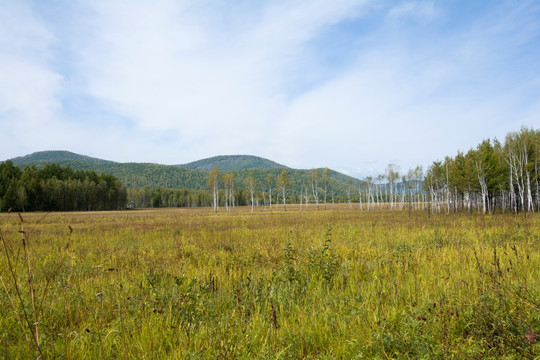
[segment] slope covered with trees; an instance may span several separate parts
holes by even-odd
[[[286,168],[288,167],[277,163],[270,160],[255,156],[247,155],[222,155],[200,160],[182,165],[180,166],[191,169],[204,170],[210,171],[214,167],[216,167],[223,171],[228,171],[246,169],[263,169]]]
[[[206,190],[209,173],[211,169],[206,170],[192,169],[175,165],[165,165],[146,163],[121,163],[97,159],[62,151],[46,151],[12,159],[12,163],[22,168],[34,165],[39,169],[50,163],[56,163],[62,166],[68,166],[75,170],[87,170],[114,175],[129,189],[158,189]],[[226,172],[232,172],[236,179],[235,187],[240,190],[244,189],[244,182],[251,171],[260,186],[264,184],[269,173],[275,181],[283,169],[287,169],[291,181],[290,190],[292,194],[300,194],[308,184],[310,170],[290,169],[271,161],[253,156],[223,156],[203,160],[197,167],[205,167],[209,164],[219,163],[225,167],[217,166],[222,174]],[[329,177],[334,196],[346,196],[346,192],[349,185],[346,181],[351,180],[352,186],[359,186],[361,181],[343,174],[330,170]],[[255,168],[244,168],[249,165]],[[232,168],[235,170],[226,170]]]
[[[72,152],[59,150],[49,150],[47,151],[42,151],[19,157],[12,159],[13,164],[20,165],[36,165],[37,168],[41,168],[48,164],[55,163],[66,166],[86,164],[87,166],[92,165],[97,165],[102,166],[106,164],[114,164],[115,162],[78,154]]]
[[[327,176],[323,177],[324,169],[300,170],[295,169],[247,169],[232,171],[222,171],[216,167],[213,171],[204,172],[204,187],[198,189],[161,187],[132,188],[128,189],[129,205],[134,207],[187,206],[223,206],[227,208],[231,205],[251,205],[253,200],[255,205],[274,204],[279,200],[283,201],[283,192],[278,190],[278,179],[284,170],[287,174],[288,182],[286,190],[286,197],[288,202],[308,202],[317,204],[324,202],[324,188],[327,188],[327,202],[344,202],[347,197],[347,192],[355,192],[364,185],[362,181],[349,177],[349,182],[345,183],[333,177],[345,175],[327,169]],[[316,172],[320,180],[314,184],[313,176]]]
[[[21,157],[11,159],[11,161],[22,169],[27,166],[35,166],[42,169],[45,165],[54,163],[63,166],[68,166],[75,170],[88,170],[103,173],[111,174],[116,177],[129,188],[146,188],[144,187],[156,188],[160,187],[167,188],[185,188],[201,190],[206,188],[205,184],[207,175],[204,171],[188,169],[176,166],[168,165],[162,165],[150,163],[122,163],[98,159],[72,153],[65,151],[44,151]]]

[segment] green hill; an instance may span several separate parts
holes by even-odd
[[[196,161],[185,164],[180,166],[191,169],[204,170],[210,171],[215,166],[219,168],[222,171],[228,171],[246,169],[263,169],[286,168],[288,167],[277,163],[270,160],[255,156],[249,155],[222,155]]]
[[[79,164],[91,164],[96,165],[109,164],[113,164],[116,162],[91,157],[74,153],[67,151],[40,151],[42,152],[37,152],[24,156],[11,159],[12,162],[17,165],[36,165],[36,167],[40,168],[49,163],[58,163],[63,165],[68,163]]]
[[[306,188],[311,191],[311,183],[309,179],[309,170],[291,169],[269,160],[253,156],[242,155],[238,156],[219,156],[194,162],[184,165],[164,165],[148,163],[121,163],[84,156],[65,151],[44,151],[12,159],[13,164],[21,168],[28,166],[35,166],[42,169],[47,163],[56,163],[63,166],[69,166],[74,170],[88,170],[115,175],[127,188],[170,188],[202,190],[207,189],[208,170],[215,166],[219,168],[221,173],[234,172],[236,189],[244,189],[244,180],[252,173],[257,181],[259,190],[267,190],[266,178],[270,173],[272,177],[272,187],[275,189],[277,179],[283,169],[287,171],[290,183],[290,189],[289,194],[298,194]],[[356,179],[330,169],[329,178],[329,191],[333,191],[336,196],[346,196],[349,179],[354,192],[362,182]],[[319,169],[321,177],[319,183],[320,193],[324,186],[322,178],[322,169]]]
[[[57,163],[63,166],[69,166],[74,170],[91,170],[100,173],[106,173],[111,174],[118,178],[127,188],[142,188],[146,187],[155,188],[159,187],[170,188],[185,188],[202,190],[206,188],[207,173],[203,171],[188,169],[172,165],[162,165],[150,163],[121,163],[84,156],[65,151],[43,151],[12,159],[13,164],[21,168],[34,165],[38,168],[42,168],[48,163]]]

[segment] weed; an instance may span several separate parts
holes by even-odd
[[[524,225],[522,218],[506,214],[470,217],[462,214],[429,217],[424,213],[409,217],[407,211],[361,212],[347,210],[257,213],[237,211],[217,217],[203,209],[169,209],[149,211],[56,214],[44,218],[41,214],[0,215],[2,252],[0,259],[0,358],[158,358],[162,359],[253,358],[417,358],[421,359],[534,358],[540,356],[540,216],[531,213]]]

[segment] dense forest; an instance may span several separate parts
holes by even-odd
[[[63,167],[56,164],[47,164],[42,169],[38,169],[34,166],[27,167],[23,170],[16,166],[10,161],[0,163],[0,211],[6,211],[10,208],[19,211],[61,211],[84,210],[115,210],[125,208],[127,201],[127,189],[118,179],[111,175],[82,170],[74,171],[69,167]]]

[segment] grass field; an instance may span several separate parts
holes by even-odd
[[[266,211],[259,209],[252,213],[246,208],[229,213],[212,213],[210,209],[176,209],[81,213],[23,214],[23,223],[17,214],[0,214],[3,243],[0,260],[0,358],[109,359],[289,359],[418,358],[431,359],[538,358],[540,354],[540,215],[438,215],[428,217],[426,212],[386,211],[363,212],[342,207],[324,211],[312,206],[305,212],[288,205],[288,211]]]

